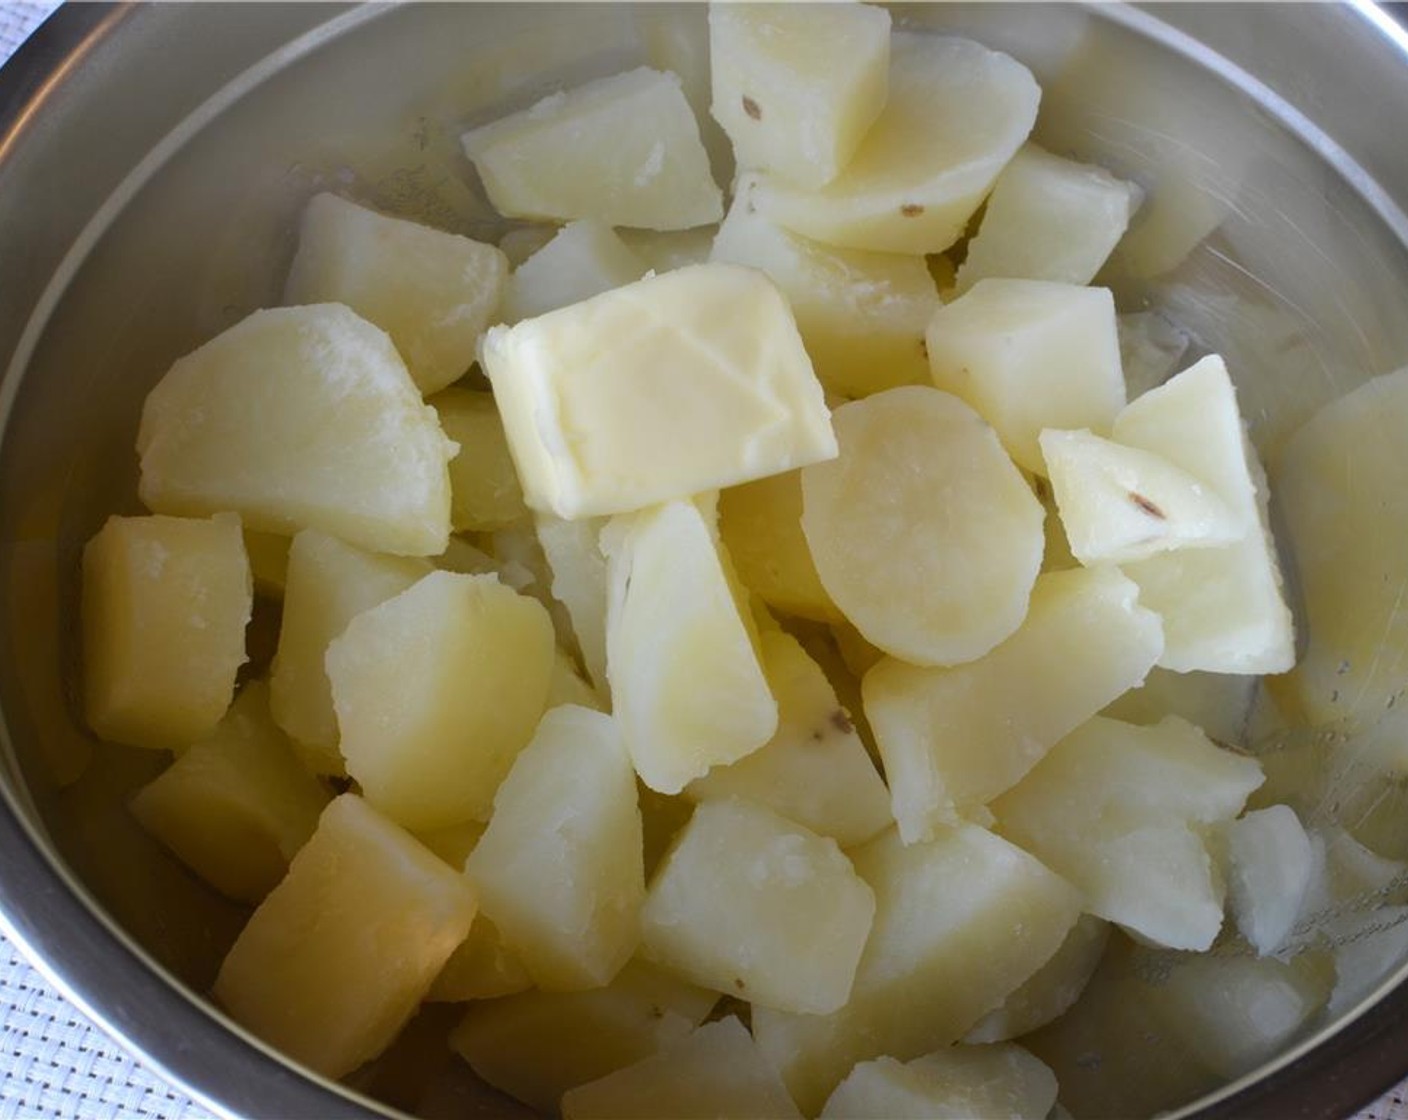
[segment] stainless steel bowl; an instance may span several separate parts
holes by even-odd
[[[72,714],[77,554],[105,514],[134,502],[133,434],[142,396],[174,358],[277,294],[300,205],[317,185],[349,186],[371,202],[481,236],[497,228],[454,144],[459,129],[500,102],[634,64],[670,45],[697,66],[703,14],[699,6],[492,5],[406,7],[211,3],[138,7],[65,6],[0,73],[0,517],[0,733],[0,904],[5,929],[82,1009],[153,1066],[218,1112],[254,1116],[376,1115],[380,1109],[349,1090],[301,1074],[227,1021],[199,996],[241,913],[212,897],[126,821],[121,797],[152,770],[148,757],[96,749]],[[1233,367],[1258,442],[1268,450],[1321,403],[1408,361],[1408,150],[1399,137],[1408,114],[1408,35],[1372,6],[1196,4],[898,6],[899,21],[962,31],[1026,60],[1045,86],[1041,139],[1160,186],[1155,232],[1133,235],[1113,273],[1124,301],[1164,308]],[[1399,966],[1357,1010],[1303,1038],[1264,1067],[1185,1106],[1190,1116],[1344,1116],[1408,1072],[1408,991]],[[492,1116],[492,1097],[462,1103]]]

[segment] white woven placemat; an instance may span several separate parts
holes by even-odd
[[[79,1013],[0,935],[0,1120],[45,1120],[64,1117],[74,1120],[208,1120],[209,1113],[144,1068]],[[51,1],[0,0],[0,64],[9,56],[28,35],[58,4]],[[1355,1120],[1408,1120],[1408,1085],[1407,1081],[1360,1114]]]

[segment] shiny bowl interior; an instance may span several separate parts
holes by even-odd
[[[259,306],[276,303],[302,203],[317,189],[340,189],[377,206],[488,240],[502,232],[456,145],[462,129],[559,86],[651,61],[670,48],[705,74],[703,7],[692,5],[469,4],[415,7],[215,4],[62,10],[0,75],[0,359],[7,362],[0,397],[0,709],[3,713],[0,898],[6,925],[93,1017],[221,1113],[352,1116],[380,1106],[294,1071],[200,1000],[244,913],[205,890],[126,818],[125,796],[156,773],[151,756],[94,744],[75,716],[77,561],[82,545],[109,512],[135,510],[134,433],[143,396],[174,359]],[[1408,108],[1408,38],[1379,12],[1350,5],[897,5],[896,22],[967,33],[1028,63],[1045,89],[1038,140],[1159,188],[1107,272],[1123,310],[1159,309],[1232,368],[1255,441],[1266,458],[1315,409],[1373,376],[1408,364],[1408,147],[1384,142],[1382,127]],[[1231,1084],[1186,1083],[1184,1095],[1138,1103],[1207,1117],[1346,1114],[1408,1071],[1398,966],[1363,1004],[1336,1023],[1315,1022],[1279,1056]],[[503,1102],[467,1082],[456,1100],[473,1115],[496,1115]]]

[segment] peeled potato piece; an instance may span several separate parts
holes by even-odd
[[[146,399],[136,447],[141,458],[140,498],[155,512],[197,516],[223,511],[237,511],[249,528],[291,535],[301,528],[317,528],[372,551],[409,555],[436,555],[445,550],[450,528],[450,489],[447,465],[455,452],[386,334],[342,305],[326,304],[258,311],[174,364]]]
[[[1079,892],[1027,853],[980,827],[964,824],[939,832],[933,841],[907,845],[891,830],[851,853],[857,871],[876,893],[876,915],[848,1005],[832,1015],[796,1015],[755,1006],[751,1022],[758,1043],[806,1115],[815,1115],[857,1062],[886,1055],[905,1061],[949,1046],[1032,975],[1059,949],[1080,912]]]
[[[339,749],[340,735],[325,660],[329,645],[357,615],[406,590],[430,572],[430,565],[420,558],[378,556],[315,530],[299,532],[289,549],[289,566],[278,648],[271,669],[271,708],[275,721],[293,739],[301,759],[315,773],[344,776],[346,767]]]
[[[858,4],[801,7],[779,4],[711,4],[709,11],[712,114],[729,135],[739,167],[769,170],[782,180],[805,189],[816,189],[833,180],[847,165],[887,102],[891,15],[881,8]]]
[[[754,803],[734,799],[701,803],[655,874],[640,918],[645,955],[703,987],[751,1001],[752,1005],[805,1013],[830,1013],[845,1004],[871,924],[875,897],[833,840],[817,835]]]
[[[989,427],[972,409],[950,394],[916,386],[893,389],[840,407],[832,417],[842,452],[838,459],[803,469],[803,527],[821,582],[843,613],[869,641],[895,656],[920,665],[956,664],[980,657],[1019,627],[1042,559],[1043,510]]]
[[[470,882],[356,796],[347,794],[334,801],[323,813],[313,836],[293,859],[289,872],[255,912],[223,963],[213,995],[233,1018],[271,1045],[326,1077],[339,1078],[383,1051],[422,1000],[442,965],[468,932],[477,906]]]
[[[433,572],[404,592],[358,615],[328,648],[326,663],[348,772],[359,784],[370,803],[407,828],[428,829],[489,818],[495,793],[520,749],[529,741],[545,706],[555,649],[551,623],[542,605],[500,584],[495,577]]]
[[[1071,551],[1082,564],[1125,563],[1180,548],[1215,547],[1233,543],[1252,527],[1246,517],[1237,515],[1206,484],[1157,455],[1110,441],[1086,431],[1047,430],[1040,434],[1040,447]]]
[[[693,502],[673,502],[613,520],[601,534],[608,567],[607,668],[614,710],[637,772],[645,784],[660,793],[675,794],[714,765],[731,763],[762,746],[777,730],[778,714],[747,620],[740,609],[710,524]]]
[[[136,819],[199,875],[229,897],[257,903],[279,882],[292,858],[312,834],[330,795],[299,763],[288,740],[269,717],[269,687],[260,681],[248,683],[210,737],[190,746],[167,770],[136,794],[130,806]]]
[[[1038,439],[1044,429],[1086,429],[1105,436],[1125,401],[1113,298],[1108,290],[1040,281],[988,279],[936,312],[927,330],[927,349],[933,384],[964,399],[995,428],[1006,449],[1021,467],[1042,477],[1048,472]]]
[[[696,122],[676,75],[642,67],[547,96],[531,107],[463,134],[464,153],[474,163],[494,208],[507,217],[566,221],[589,218],[608,224],[663,230],[685,229],[718,221],[722,216],[721,192],[713,181]]]
[[[1224,547],[1170,552],[1125,565],[1124,571],[1140,585],[1142,601],[1164,618],[1166,645],[1159,664],[1176,671],[1202,670],[1227,673],[1278,673],[1295,664],[1293,621],[1282,592],[1282,579],[1266,512],[1268,498],[1254,450],[1245,436],[1233,386],[1223,361],[1214,354],[1130,403],[1115,420],[1110,437],[1117,442],[1160,455],[1213,490],[1248,528],[1237,541]]]
[[[180,750],[211,733],[231,703],[238,669],[246,660],[245,630],[252,613],[252,579],[238,517],[219,513],[208,520],[165,517],[111,517],[84,548],[82,581],[83,671],[84,712],[90,727],[102,738],[134,746]]]
[[[545,990],[574,990],[606,985],[635,951],[640,935],[640,908],[645,896],[641,824],[634,773],[615,721],[609,715],[570,705],[548,710],[497,792],[490,824],[465,864],[465,873],[479,889],[482,909],[521,958],[536,985]]]
[[[1112,567],[1048,573],[1037,580],[1027,617],[1016,633],[980,660],[950,668],[920,668],[887,657],[867,673],[863,682],[864,705],[885,764],[896,818],[905,841],[921,839],[964,814],[984,818],[983,805],[1018,782],[1058,741],[1124,691],[1142,681],[1163,648],[1159,617],[1139,604],[1137,587]]]
[[[764,176],[755,195],[757,207],[773,221],[803,236],[840,247],[917,255],[942,252],[958,240],[1002,168],[1028,136],[1035,121],[1040,92],[1029,70],[1011,58],[964,39],[901,32],[892,38],[888,101],[845,170],[825,186],[811,191],[788,184],[778,176]]]
[[[987,277],[1019,278],[1088,285],[1124,234],[1141,192],[1133,184],[1119,180],[1100,167],[1060,158],[1031,143],[1020,149],[999,175],[988,198],[979,232],[973,237],[956,278],[960,294]]]
[[[299,246],[285,286],[285,304],[342,303],[389,334],[421,393],[430,394],[461,378],[473,364],[479,338],[497,312],[509,268],[501,250],[458,235],[386,215],[323,192],[308,202],[301,224]]]
[[[1199,829],[1235,817],[1263,779],[1260,765],[1253,759],[1215,746],[1199,729],[1173,716],[1152,727],[1139,727],[1096,716],[1055,746],[1024,780],[992,804],[1001,831],[1082,889],[1088,911],[1120,924],[1151,943],[1177,949],[1203,950],[1210,947],[1223,922],[1222,887]]]

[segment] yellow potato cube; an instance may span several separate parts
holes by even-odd
[[[1046,280],[1074,284],[1089,284],[1124,233],[1142,194],[1138,187],[1118,179],[1100,167],[1058,157],[1029,142],[1003,168],[986,203],[982,222],[956,275],[959,294],[988,277]]]
[[[137,820],[205,880],[231,898],[258,903],[286,873],[288,863],[313,833],[319,817],[331,796],[299,763],[288,740],[270,718],[268,685],[253,681],[246,686],[210,737],[192,745],[160,776],[137,793],[129,805]]]
[[[733,799],[701,803],[655,874],[640,919],[644,955],[704,987],[748,1000],[755,1006],[818,1014],[835,1011],[845,1004],[874,913],[874,896],[833,840],[819,836],[754,803]]]
[[[823,621],[837,620],[842,616],[819,579],[801,524],[803,507],[800,471],[791,471],[725,489],[720,493],[718,507],[720,535],[740,581],[772,607],[787,614]]]
[[[783,180],[809,190],[824,186],[845,168],[887,102],[891,15],[883,9],[857,3],[807,7],[775,3],[771,4],[711,4],[709,11],[712,114],[731,139],[739,167],[769,170]]]
[[[496,405],[491,393],[452,388],[439,393],[430,401],[447,436],[459,445],[459,453],[449,464],[451,495],[451,523],[454,531],[491,531],[525,518],[528,513]]]
[[[1107,436],[1125,398],[1113,298],[1109,290],[1041,281],[988,279],[936,312],[927,331],[927,348],[933,384],[965,400],[995,428],[1005,447],[1019,466],[1041,477],[1048,471],[1038,441],[1043,429],[1086,430]]]
[[[741,612],[709,523],[695,504],[683,500],[612,520],[600,538],[608,563],[607,668],[614,710],[638,775],[647,786],[671,795],[715,765],[731,763],[762,746],[777,731],[778,713],[747,620]]]
[[[533,987],[533,981],[519,955],[506,945],[497,926],[481,912],[476,915],[467,937],[449,957],[426,996],[427,1001],[452,1002],[493,999],[526,991]]]
[[[830,247],[786,231],[763,215],[752,201],[758,177],[744,174],[737,183],[734,203],[714,242],[709,259],[757,268],[766,273],[786,295],[819,380],[831,391],[855,398],[902,384],[927,384],[929,375],[924,340],[925,329],[940,305],[938,291],[922,257]]]
[[[773,175],[764,176],[755,195],[757,207],[774,222],[806,237],[839,247],[920,255],[943,252],[959,239],[1002,168],[1027,138],[1035,121],[1040,92],[1029,70],[1011,58],[964,39],[899,32],[892,37],[888,97],[884,108],[844,170],[825,186],[815,189],[798,188]]]
[[[494,208],[507,217],[554,220],[594,219],[603,223],[660,230],[686,229],[717,221],[722,215],[721,193],[711,177],[708,158],[700,139],[698,126],[676,75],[642,67],[550,95],[531,107],[463,134],[465,155],[474,163]]]
[[[583,665],[595,687],[603,693],[607,690],[606,651],[607,566],[598,541],[606,519],[590,518],[566,521],[548,514],[539,514],[535,519],[537,538],[551,572],[551,594],[566,609]]]
[[[1079,892],[1022,850],[978,826],[965,824],[944,830],[932,841],[905,846],[892,830],[851,853],[857,871],[875,891],[876,913],[848,1005],[832,1015],[797,1015],[755,1006],[752,1021],[755,1038],[805,1114],[814,1116],[857,1062],[886,1055],[905,1061],[948,1047],[1022,984],[1056,953],[1080,913]]]
[[[605,987],[570,993],[528,992],[471,1007],[450,1038],[450,1044],[486,1082],[548,1115],[557,1109],[564,1091],[604,1076],[652,1054],[662,1045],[685,1037],[708,1013],[718,998],[644,962],[632,961]]]
[[[176,363],[146,398],[137,443],[141,463],[140,498],[154,512],[198,516],[230,509],[240,514],[249,528],[291,535],[303,528],[317,528],[373,551],[432,556],[443,552],[450,532],[450,490],[447,464],[455,452],[385,333],[341,305],[326,304],[258,311]]]
[[[291,544],[284,608],[278,647],[271,667],[271,708],[275,721],[294,741],[303,763],[316,773],[342,776],[346,767],[339,749],[340,734],[324,660],[329,646],[355,616],[410,588],[431,571],[431,565],[417,558],[378,556],[315,530],[303,530]]]
[[[497,792],[490,824],[464,866],[479,891],[482,908],[522,960],[534,982],[543,990],[576,990],[607,985],[634,952],[640,939],[640,908],[645,895],[642,828],[634,774],[617,725],[610,715],[570,705],[548,710]]]
[[[368,209],[325,192],[311,198],[303,214],[298,248],[284,289],[284,302],[289,305],[341,303],[388,333],[422,394],[431,394],[459,379],[474,365],[479,337],[496,316],[508,271],[507,257],[493,246]]]
[[[620,229],[616,231],[623,243],[644,262],[645,268],[658,274],[708,261],[717,230],[716,226],[710,225],[682,231],[661,231]]]
[[[824,400],[784,296],[764,275],[748,268],[710,263],[652,277],[511,327],[495,327],[487,335],[482,358],[494,389],[527,502],[532,508],[568,519],[637,510],[648,505],[762,477],[834,456],[835,445]]]
[[[338,798],[324,812],[313,836],[294,858],[288,874],[260,905],[226,958],[214,987],[214,996],[233,1018],[271,1045],[325,1077],[341,1077],[384,1050],[413,1012],[453,949],[465,939],[475,912],[475,897],[470,882],[356,796],[349,794]]]
[[[566,1093],[562,1101],[563,1120],[658,1120],[662,1117],[692,1117],[767,1118],[771,1120],[801,1120],[801,1116],[775,1070],[769,1066],[740,1020],[731,1016],[708,1024],[633,1065]]]
[[[84,549],[82,603],[84,713],[92,730],[102,738],[134,746],[180,750],[210,734],[231,703],[237,670],[246,661],[245,629],[252,612],[252,581],[238,517],[220,513],[207,521],[169,517],[111,517]]]
[[[1127,689],[1140,683],[1163,649],[1159,616],[1139,606],[1136,586],[1111,567],[1049,573],[1038,578],[1026,620],[1016,633],[981,659],[955,668],[922,669],[888,658],[875,666],[863,680],[864,705],[885,764],[896,819],[907,842],[924,838],[940,825],[968,815],[986,818],[981,807],[1017,782],[1062,738]]]
[[[355,617],[328,649],[326,661],[347,769],[371,804],[407,828],[430,829],[489,817],[495,792],[535,728],[545,706],[555,649],[551,623],[542,605],[499,584],[495,577],[433,572],[406,591]]]
[[[717,767],[685,788],[686,796],[696,801],[742,798],[764,805],[815,833],[834,838],[843,849],[862,843],[893,823],[887,790],[847,714],[822,670],[795,639],[779,630],[761,632],[760,645],[765,672],[779,708],[779,731],[763,747],[731,765]]]

